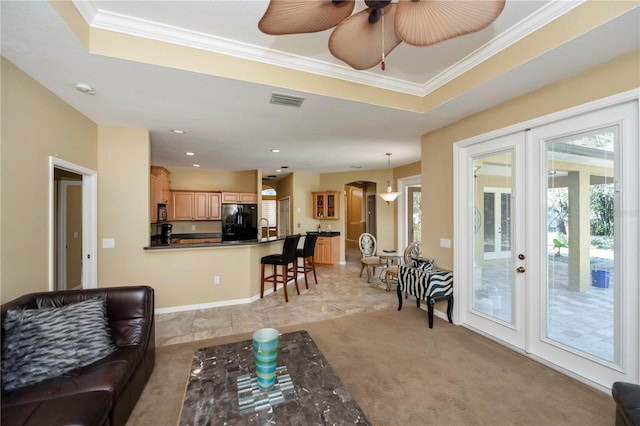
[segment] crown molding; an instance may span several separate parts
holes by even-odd
[[[90,27],[221,54],[268,64],[388,90],[405,94],[423,97],[463,74],[494,55],[578,6],[587,0],[565,1],[553,1],[470,54],[425,83],[414,83],[365,71],[357,71],[345,65],[333,64],[318,60],[258,46],[187,29],[98,9],[91,0],[72,0],[74,5]]]
[[[442,86],[460,76],[491,57],[541,28],[585,2],[587,0],[561,1],[555,0],[545,6],[514,25],[510,28],[459,61],[421,86],[423,96],[427,95]]]

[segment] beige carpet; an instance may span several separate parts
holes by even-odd
[[[454,326],[436,317],[433,330],[428,328],[426,312],[407,305],[402,311],[389,310],[354,315],[323,321],[280,328],[281,333],[303,328],[308,331],[373,425],[614,425],[615,405],[611,397],[565,376],[461,327]],[[128,425],[175,425],[178,421],[193,351],[198,348],[251,338],[249,333],[157,348],[155,371],[129,420]]]

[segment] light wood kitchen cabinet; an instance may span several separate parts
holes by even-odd
[[[221,220],[221,193],[185,191],[172,191],[172,220]]]
[[[316,243],[314,254],[314,263],[318,264],[335,265],[339,263],[339,255],[340,251],[339,244],[339,236],[327,237],[319,236]]]
[[[332,191],[326,191],[324,192],[312,192],[313,216],[316,219],[340,219],[340,192]]]
[[[171,191],[172,198],[171,203],[171,216],[173,220],[193,220],[195,211],[195,193],[187,191]]]
[[[209,193],[209,220],[222,220],[221,203],[221,193]]]
[[[170,172],[163,167],[157,166],[151,166],[151,175],[156,176],[157,180],[156,187],[157,195],[156,199],[157,203],[161,203],[166,204],[170,203]]]
[[[222,199],[221,203],[227,203],[250,204],[257,204],[258,200],[258,196],[257,193],[237,192],[222,192],[221,195]]]
[[[167,169],[159,166],[151,166],[150,177],[150,218],[151,222],[156,222],[158,219],[158,204],[170,204],[170,188],[169,190],[170,181],[169,177],[170,173]]]
[[[194,220],[205,220],[209,218],[209,194],[204,192],[194,192]]]
[[[150,220],[152,223],[157,222],[158,211],[157,204],[158,204],[157,199],[157,190],[159,182],[159,177],[152,175],[150,175]]]

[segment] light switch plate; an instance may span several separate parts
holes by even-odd
[[[449,248],[451,247],[450,242],[450,240],[448,239],[441,238],[440,241],[440,247],[445,248]]]
[[[102,248],[114,248],[115,246],[115,240],[112,238],[103,238],[102,243]]]

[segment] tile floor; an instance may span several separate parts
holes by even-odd
[[[358,249],[347,249],[347,265],[316,266],[318,281],[316,286],[312,277],[308,291],[305,287],[303,277],[299,278],[300,295],[296,294],[293,284],[288,285],[289,302],[285,303],[282,289],[250,304],[246,304],[156,315],[156,345],[161,346],[247,332],[263,327],[274,327],[311,322],[359,313],[393,308],[397,308],[397,296],[395,291],[388,292],[378,287],[381,281],[377,276],[367,283],[366,272],[359,278],[360,266],[360,254]]]

